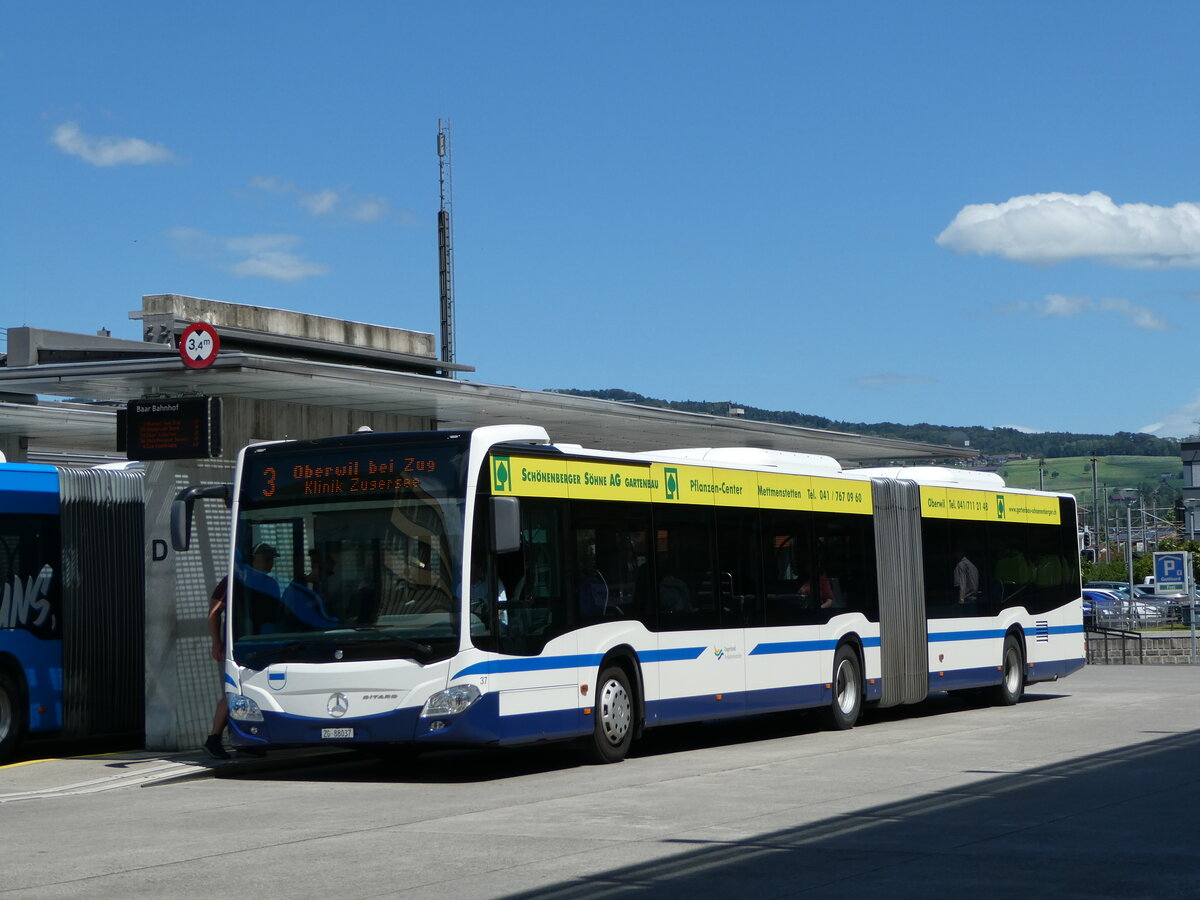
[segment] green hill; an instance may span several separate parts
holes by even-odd
[[[1097,484],[1101,495],[1125,488],[1138,488],[1148,496],[1157,496],[1156,506],[1172,506],[1183,485],[1183,467],[1180,458],[1133,456],[1108,456],[1097,459]],[[1083,503],[1089,502],[1092,494],[1092,480],[1090,456],[1047,458],[1044,463],[1043,489],[1050,491],[1072,493]],[[1036,458],[1009,462],[997,469],[1011,487],[1039,488],[1039,462]]]

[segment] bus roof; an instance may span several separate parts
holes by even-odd
[[[2,463],[0,467],[0,513],[56,514],[59,509],[59,484],[58,471],[54,466],[22,463]]]

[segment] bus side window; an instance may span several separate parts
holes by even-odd
[[[657,580],[658,627],[662,630],[687,630],[719,627],[718,587],[714,580],[711,511],[704,508],[681,508],[655,512],[655,573]]]
[[[762,597],[762,557],[757,512],[747,510],[723,509],[717,511],[717,516],[720,575],[718,581],[723,626],[754,626],[764,624],[765,612]]]
[[[649,528],[644,511],[621,504],[578,501],[572,505],[572,528],[578,603],[577,608],[580,625],[605,620],[628,618],[645,619],[650,580],[649,571]]]
[[[765,605],[766,625],[810,624],[818,620],[817,610],[801,593],[801,587],[812,579],[811,514],[795,512],[773,512],[764,516],[762,538],[765,563]]]

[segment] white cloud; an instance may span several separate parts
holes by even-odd
[[[327,188],[314,193],[302,194],[298,201],[299,205],[315,216],[321,216],[331,213],[339,203],[338,193]]]
[[[1160,331],[1167,330],[1172,326],[1150,308],[1136,305],[1122,298],[1106,298],[1096,299],[1084,296],[1050,294],[1036,302],[1021,301],[1006,308],[1005,312],[1012,314],[1031,314],[1040,318],[1071,318],[1092,313],[1111,312],[1127,318],[1132,325],[1143,330]]]
[[[1200,434],[1200,395],[1194,400],[1166,413],[1160,414],[1159,421],[1146,425],[1139,429],[1140,433],[1152,434],[1161,437],[1185,438]]]
[[[249,186],[273,194],[292,197],[297,205],[314,217],[330,216],[363,223],[376,222],[386,217],[391,209],[386,199],[373,195],[360,195],[331,188],[308,190],[288,181],[272,176],[256,176],[250,180]]]
[[[309,277],[325,275],[331,271],[329,266],[306,259],[294,251],[301,240],[299,236],[282,234],[266,234],[235,237],[214,236],[195,228],[180,227],[171,230],[170,235],[183,252],[207,259],[218,267],[240,277],[262,277],[282,281],[295,282]]]
[[[1014,430],[1020,433],[1029,434],[1037,434],[1042,433],[1042,430],[1020,425],[1011,424],[1009,425],[1003,425],[998,427]]]
[[[299,281],[311,276],[328,274],[330,270],[328,266],[306,260],[295,254],[283,251],[266,251],[255,255],[228,268],[233,274],[244,277],[262,277],[284,281]]]
[[[97,138],[84,134],[76,123],[70,122],[57,126],[50,141],[66,154],[75,156],[97,167],[109,167],[119,165],[141,165],[171,162],[175,160],[174,156],[163,144],[152,144],[139,138],[125,137],[105,137]]]
[[[381,220],[388,215],[390,207],[387,200],[374,196],[370,196],[357,201],[347,211],[348,216],[357,221],[367,223]],[[406,218],[403,224],[410,224]]]
[[[917,385],[924,385],[937,383],[935,379],[927,376],[911,375],[896,373],[879,373],[856,377],[852,382],[859,387],[872,390],[881,390],[890,388]]]
[[[272,176],[256,176],[250,180],[250,186],[259,189],[278,194],[287,194],[296,190],[295,186],[287,182],[282,181]]]
[[[1200,268],[1200,204],[1184,202],[1168,207],[1139,204],[1117,204],[1104,193],[1092,192],[1085,195],[1052,193],[1018,196],[999,204],[980,204],[965,206],[936,240],[939,245],[961,254],[997,255],[1014,261],[1048,265],[1079,259],[1087,259],[1112,265],[1136,268]]]

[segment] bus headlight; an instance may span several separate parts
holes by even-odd
[[[420,714],[422,718],[460,714],[470,708],[481,696],[481,692],[475,685],[469,684],[453,685],[446,689],[433,694],[425,703]]]
[[[264,718],[261,710],[255,701],[248,697],[238,694],[229,694],[228,699],[228,714],[231,719],[243,722],[263,722]]]

